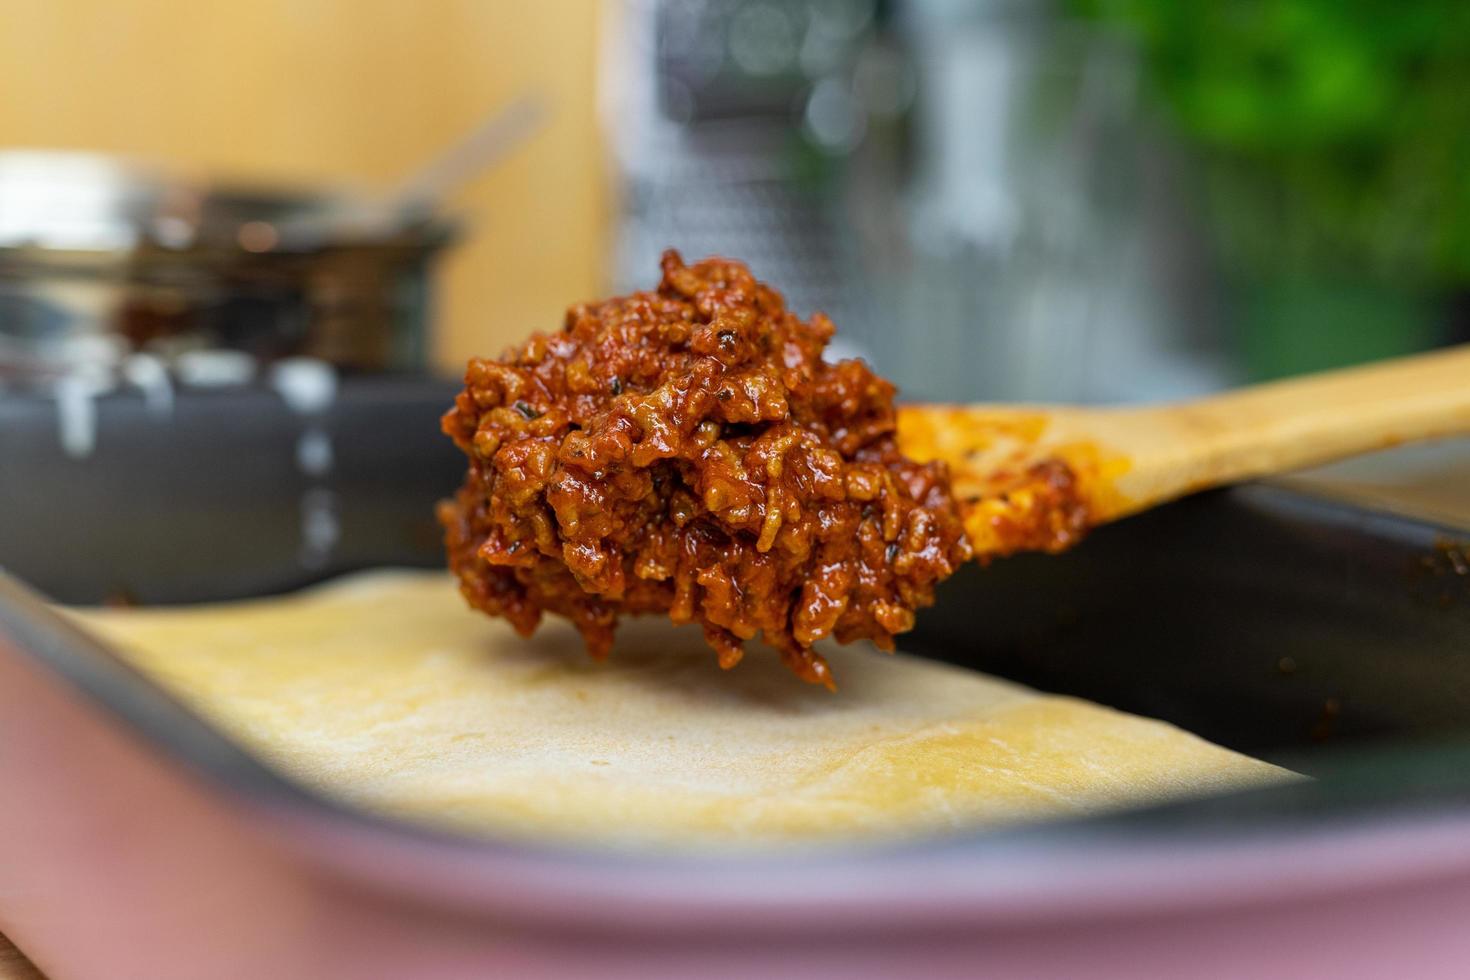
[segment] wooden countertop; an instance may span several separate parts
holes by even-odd
[[[6,939],[4,935],[0,933],[0,980],[44,980],[43,976],[18,949]]]
[[[1306,491],[1323,494],[1366,506],[1470,530],[1470,439],[1455,439],[1436,443],[1401,447],[1285,476],[1274,481]]]

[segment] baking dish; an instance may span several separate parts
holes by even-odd
[[[55,976],[520,976],[979,975],[1378,975],[1457,976],[1470,951],[1462,921],[1470,906],[1470,586],[1454,529],[1259,484],[1198,496],[1102,530],[1071,554],[1020,557],[961,573],[904,644],[908,650],[1171,721],[1220,743],[1309,773],[1309,783],[1065,823],[775,858],[603,853],[458,837],[389,822],[327,801],[280,777],[117,660],[51,619],[20,587],[0,593],[0,787],[0,928]],[[411,547],[402,529],[427,520],[424,463],[404,457],[376,475],[378,519],[361,522],[328,566],[304,571],[289,554],[178,551],[170,568],[133,567],[123,585],[138,599],[164,601],[277,591],[365,564],[438,562],[431,533]],[[60,599],[95,599],[103,583],[56,562],[30,577]],[[133,500],[143,525],[160,528],[196,479],[187,467],[174,474],[168,498]],[[298,485],[253,486],[258,513],[295,514]],[[334,430],[345,446],[372,427],[339,406]],[[255,568],[251,579],[211,580],[209,569]],[[71,567],[95,570],[96,557],[70,552]]]

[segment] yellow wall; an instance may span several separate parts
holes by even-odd
[[[350,180],[384,187],[476,123],[489,110],[529,87],[547,95],[551,118],[528,144],[456,199],[474,218],[473,235],[444,262],[435,360],[456,370],[470,352],[494,353],[532,328],[554,328],[569,301],[594,297],[603,289],[607,192],[594,109],[597,1],[591,0],[58,0],[5,3],[0,8],[0,146],[96,149],[127,153],[238,176]]]

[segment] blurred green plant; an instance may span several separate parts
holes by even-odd
[[[1463,0],[1068,0],[1076,13],[1123,30],[1137,40],[1149,84],[1199,154],[1209,214],[1223,258],[1235,274],[1259,278],[1372,279],[1398,289],[1461,288],[1470,283],[1470,3]]]

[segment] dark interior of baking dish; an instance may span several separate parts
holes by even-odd
[[[1266,484],[1201,495],[1100,530],[1075,551],[1059,556],[1021,556],[966,570],[946,585],[903,646],[916,653],[1169,721],[1221,744],[1321,777],[1310,791],[1256,794],[1236,811],[1470,801],[1470,580],[1461,543],[1470,533],[1320,499]],[[346,383],[332,408],[312,421],[295,416],[266,391],[200,393],[161,419],[124,395],[103,402],[95,449],[85,460],[66,456],[56,442],[54,410],[41,400],[0,399],[0,559],[8,570],[54,598],[75,603],[121,598],[149,604],[273,594],[366,566],[442,564],[431,505],[456,484],[462,463],[435,425],[452,389],[436,382],[374,379]],[[302,564],[303,499],[328,500],[337,531],[327,556]],[[298,440],[307,423],[324,429],[334,449],[331,469],[311,474],[298,465]],[[107,700],[105,683],[89,693]]]

